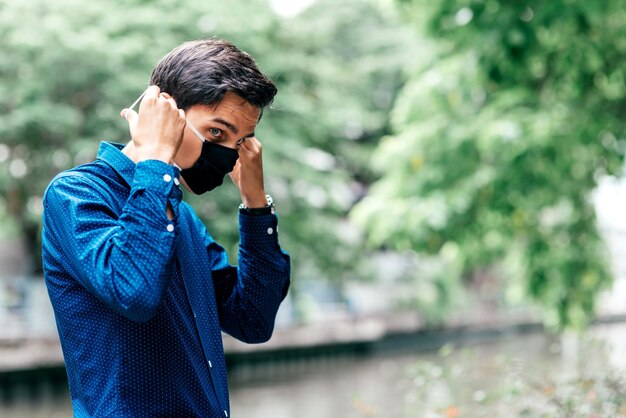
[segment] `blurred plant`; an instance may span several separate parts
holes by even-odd
[[[462,266],[457,281],[470,280],[476,270],[495,268],[505,276],[510,297],[529,296],[544,307],[546,325],[584,327],[593,315],[598,293],[611,284],[603,245],[598,235],[590,194],[602,176],[621,173],[626,142],[624,135],[626,67],[622,58],[626,48],[626,11],[620,1],[566,0],[555,1],[451,0],[437,1],[397,0],[398,6],[419,31],[415,39],[424,46],[393,109],[392,123],[395,134],[382,141],[372,160],[381,176],[351,215],[364,228],[372,245],[437,254],[454,249]]]
[[[480,356],[476,350],[464,349],[458,353],[451,344],[443,345],[439,354],[440,360],[436,362],[419,362],[407,372],[412,384],[405,397],[406,417],[453,418],[468,416],[477,417],[505,417],[581,418],[585,417],[604,418],[626,417],[626,371],[613,367],[609,362],[607,347],[597,341],[586,340],[581,351],[581,357],[576,364],[569,364],[563,372],[536,377],[537,370],[529,371],[521,358],[498,355],[491,357]]]

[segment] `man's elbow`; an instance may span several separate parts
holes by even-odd
[[[273,329],[268,332],[259,333],[255,333],[245,336],[243,342],[244,342],[248,344],[260,344],[268,342],[271,338],[273,333]]]
[[[268,342],[271,338],[273,334],[274,328],[274,323],[272,320],[271,322],[263,321],[255,324],[251,324],[242,334],[242,341],[248,344],[259,344]]]

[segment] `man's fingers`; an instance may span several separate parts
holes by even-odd
[[[138,115],[134,110],[128,109],[123,109],[120,113],[121,116],[125,119],[126,119],[130,126],[134,126],[137,123]]]
[[[259,141],[254,137],[250,137],[243,139],[243,141],[238,145],[238,149],[240,152],[242,151],[250,153],[260,153],[261,151],[261,145]]]
[[[246,142],[248,142],[248,144],[251,148],[251,149],[259,151],[261,150],[262,146],[259,140],[255,137],[249,137]]]
[[[159,95],[159,99],[165,100],[170,106],[173,109],[177,110],[178,108],[176,102],[173,97],[168,94],[169,93],[161,92]]]

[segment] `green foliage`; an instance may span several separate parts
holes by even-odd
[[[370,244],[437,254],[451,245],[457,248],[465,279],[477,269],[495,267],[504,272],[512,287],[519,288],[545,308],[545,321],[552,326],[584,326],[594,312],[596,295],[611,282],[602,244],[597,232],[590,194],[602,176],[621,172],[625,147],[623,118],[626,89],[626,66],[621,58],[626,50],[626,12],[619,1],[572,0],[547,2],[534,1],[460,0],[425,1],[405,0],[397,4],[419,30],[415,38],[425,44],[392,112],[394,135],[383,140],[373,160],[382,177],[353,212],[353,218],[366,228]]]
[[[100,140],[128,141],[127,127],[118,112],[133,102],[146,87],[151,70],[161,56],[183,41],[214,36],[224,37],[255,56],[262,70],[274,79],[280,90],[273,107],[265,112],[256,134],[263,143],[267,191],[274,196],[280,216],[282,243],[292,256],[296,278],[305,275],[335,279],[365,275],[356,268],[367,255],[360,252],[362,239],[345,220],[346,213],[373,172],[368,168],[370,151],[387,129],[387,116],[400,83],[400,70],[406,59],[408,29],[399,31],[393,10],[382,10],[369,2],[351,0],[337,4],[328,0],[320,0],[295,17],[281,17],[267,1],[187,2],[180,0],[93,2],[78,0],[29,0],[24,2],[0,0],[0,153],[0,203],[29,235],[34,249],[41,210],[41,194],[51,178],[60,171],[94,159]],[[236,250],[238,191],[229,184],[203,197],[186,196],[206,222],[214,236],[229,249]]]

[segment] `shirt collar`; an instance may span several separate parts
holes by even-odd
[[[126,146],[123,144],[108,142],[101,142],[98,152],[97,158],[106,162],[125,180],[128,185],[131,185],[134,177],[135,169],[135,163],[126,155],[121,150]]]

